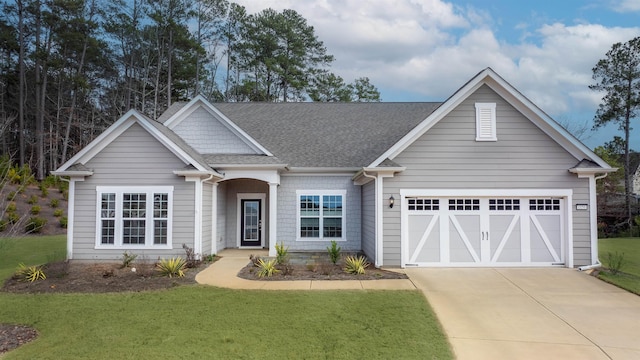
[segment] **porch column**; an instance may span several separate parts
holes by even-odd
[[[217,223],[218,219],[217,214],[218,209],[217,202],[218,192],[218,188],[219,182],[213,183],[211,205],[212,207],[211,212],[212,216],[211,223],[211,250],[210,254],[218,254],[218,247],[217,240],[218,242],[217,227]]]
[[[269,186],[269,237],[269,256],[276,256],[276,251],[275,246],[277,242],[277,221],[278,217],[277,212],[277,195],[278,183],[271,183],[270,181]]]

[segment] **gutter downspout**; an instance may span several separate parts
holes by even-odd
[[[593,254],[591,258],[595,260],[593,264],[584,266],[578,267],[578,271],[584,271],[588,270],[603,267],[598,257],[598,252],[597,235],[593,245],[592,249]],[[594,184],[594,195],[593,197],[595,201],[591,201],[593,211],[597,211],[597,199],[595,199],[595,185],[597,181],[602,179],[608,176],[608,173],[604,173],[603,175],[594,178],[593,182]],[[591,224],[596,227],[595,232],[596,235],[597,233],[597,224]],[[592,219],[597,219],[597,216],[593,216]],[[595,208],[593,205],[595,203]]]
[[[381,240],[382,234],[382,210],[378,203],[381,198],[379,195],[379,182],[377,176],[369,175],[363,169],[362,175],[368,178],[373,179],[374,183],[374,192],[375,214],[375,242],[374,246],[375,252],[374,266],[378,269],[381,265],[381,255],[379,249],[379,244]]]

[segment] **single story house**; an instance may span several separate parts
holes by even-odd
[[[152,260],[184,254],[183,243],[202,256],[228,248],[254,249],[267,247],[274,256],[276,243],[288,246],[290,251],[324,251],[333,239],[346,251],[363,251],[377,266],[396,267],[421,266],[582,266],[597,263],[596,179],[614,170],[490,68],[482,70],[443,103],[211,103],[199,96],[189,102],[174,104],[155,121],[132,109],[53,173],[69,178],[68,259],[81,260],[119,260],[125,251]]]

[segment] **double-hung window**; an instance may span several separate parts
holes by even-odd
[[[297,214],[298,231],[297,238],[300,240],[345,240],[345,191],[298,191],[297,194],[298,199]]]
[[[115,187],[97,186],[97,225],[96,248],[130,248],[134,249],[155,248],[171,248],[171,220],[173,187],[168,186],[148,187]]]

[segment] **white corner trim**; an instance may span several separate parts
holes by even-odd
[[[268,223],[269,227],[268,231],[269,237],[268,236],[269,248],[269,256],[276,256],[277,252],[275,247],[277,240],[277,224],[278,214],[277,210],[278,206],[278,183],[269,183],[269,210],[267,215],[269,220]]]

